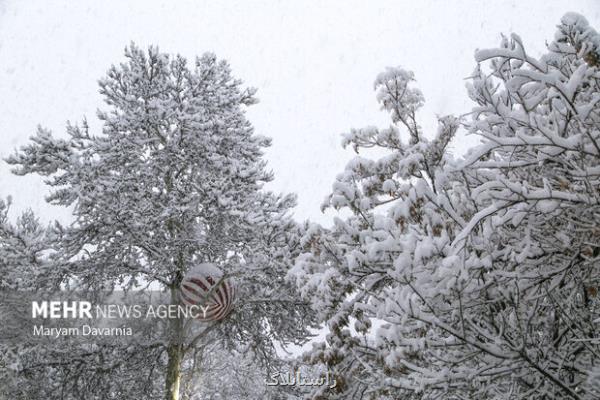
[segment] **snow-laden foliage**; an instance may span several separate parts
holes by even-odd
[[[313,224],[300,242],[304,250],[289,275],[329,329],[327,339],[305,355],[307,362],[329,364],[340,378],[338,388],[316,390],[313,398],[366,399],[597,399],[600,395],[598,380],[600,306],[598,296],[600,268],[600,37],[581,15],[566,14],[553,41],[540,59],[529,56],[517,34],[503,39],[500,48],[476,51],[477,68],[468,86],[470,96],[477,104],[470,120],[462,123],[472,133],[480,136],[483,142],[460,161],[453,161],[446,148],[461,123],[452,117],[440,118],[438,132],[431,141],[424,137],[414,115],[424,99],[419,91],[408,86],[414,75],[399,68],[388,69],[376,80],[377,98],[391,115],[393,124],[387,129],[368,128],[355,130],[344,136],[344,145],[351,145],[357,153],[366,148],[378,148],[378,159],[358,155],[337,178],[324,206],[351,210],[350,218],[337,217],[331,230]],[[403,130],[408,132],[409,143],[402,141]]]
[[[200,372],[197,379],[193,381],[184,389],[190,400],[247,400],[251,399],[270,400],[296,400],[302,398],[302,394],[308,391],[300,385],[266,385],[271,380],[269,375],[259,363],[247,354],[235,350],[231,351],[224,351],[213,345],[196,350],[194,356],[196,364]],[[292,369],[289,360],[270,365],[272,371],[282,372]]]
[[[48,243],[51,239],[50,234],[40,223],[31,210],[24,212],[13,225],[9,220],[8,215],[12,200],[10,196],[6,201],[0,198],[0,290],[28,290],[43,286],[47,287],[53,285],[53,277],[51,273],[42,278],[40,266],[45,253],[48,249]]]
[[[266,363],[276,357],[274,343],[302,342],[312,321],[306,305],[299,301],[292,286],[283,280],[291,260],[297,253],[299,229],[288,213],[296,198],[267,192],[262,186],[273,178],[261,156],[271,140],[255,134],[245,115],[245,107],[256,102],[254,89],[246,89],[231,74],[228,64],[207,53],[190,64],[183,56],[169,56],[152,47],[146,52],[132,45],[125,50],[126,62],[110,68],[106,77],[100,80],[100,90],[109,108],[97,114],[103,125],[102,131],[93,135],[85,121],[80,125],[68,125],[66,139],[56,138],[42,127],[28,144],[7,159],[16,174],[39,174],[52,189],[48,202],[72,209],[74,221],[67,226],[55,225],[45,234],[28,213],[13,227],[6,222],[4,202],[0,205],[2,286],[17,286],[31,277],[27,270],[32,269],[35,282],[92,291],[119,289],[159,288],[171,293],[174,304],[179,302],[179,286],[187,270],[203,262],[214,263],[235,283],[238,300],[231,316],[217,323],[192,326],[183,342],[133,338],[130,348],[96,347],[94,351],[50,349],[20,359],[23,381],[48,379],[55,382],[74,377],[69,384],[48,385],[46,398],[165,398],[165,390],[174,392],[170,398],[176,399],[179,383],[189,366],[188,355],[208,341],[230,346],[244,344],[246,349]],[[166,329],[179,333],[188,328],[178,319]],[[38,242],[47,234],[45,257],[38,257]],[[79,365],[89,357],[85,369]],[[24,277],[14,276],[18,270]]]

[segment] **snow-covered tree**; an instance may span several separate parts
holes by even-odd
[[[375,80],[375,89],[383,110],[390,112],[393,124],[387,130],[369,127],[352,131],[344,136],[344,145],[351,145],[358,154],[376,147],[379,158],[356,157],[336,179],[332,192],[323,206],[349,209],[353,215],[346,219],[336,218],[331,231],[314,225],[306,233],[302,243],[307,252],[301,255],[290,276],[300,287],[307,299],[312,299],[314,306],[330,331],[326,343],[315,347],[307,357],[307,361],[325,363],[334,368],[338,384],[333,393],[326,388],[320,388],[316,398],[414,398],[414,378],[407,366],[422,362],[427,356],[421,353],[428,329],[428,322],[420,322],[411,303],[416,297],[417,288],[425,281],[442,285],[444,279],[451,280],[449,272],[442,274],[438,267],[452,241],[452,233],[462,226],[470,209],[467,190],[447,172],[449,163],[446,148],[459,126],[457,119],[450,117],[439,118],[439,131],[433,140],[428,140],[417,122],[416,113],[423,104],[423,94],[412,86],[413,74],[400,68],[389,68]],[[401,127],[409,134],[409,144],[401,139]]]
[[[302,387],[297,385],[268,385],[270,374],[275,371],[280,372],[288,370],[291,364],[289,360],[277,360],[269,366],[272,371],[266,371],[255,358],[245,352],[236,350],[224,351],[213,344],[196,350],[195,359],[200,370],[199,379],[193,381],[185,388],[190,400],[244,400],[251,399],[274,400],[294,400],[301,399]]]
[[[600,37],[580,15],[568,14],[561,20],[555,40],[548,46],[548,53],[537,59],[527,53],[518,35],[502,41],[501,48],[476,52],[478,66],[469,87],[469,94],[478,104],[465,128],[481,137],[483,143],[459,162],[452,160],[446,148],[460,124],[452,117],[441,118],[439,130],[432,140],[425,139],[415,114],[424,101],[420,91],[411,87],[412,73],[393,67],[378,76],[375,85],[382,108],[390,112],[393,124],[389,129],[366,128],[352,131],[344,137],[344,144],[368,155],[355,158],[338,177],[324,206],[347,209],[353,216],[336,218],[332,229],[312,226],[302,239],[303,252],[290,275],[330,330],[327,340],[305,356],[309,362],[331,364],[343,383],[335,391],[317,390],[314,398],[525,399],[598,399],[599,311],[598,288],[600,281],[600,190]],[[401,127],[409,135],[408,145],[401,138]]]
[[[37,276],[44,252],[48,250],[48,244],[51,239],[47,236],[51,233],[42,225],[31,210],[26,210],[13,225],[8,216],[12,201],[10,197],[5,201],[0,198],[0,290],[14,290],[31,289],[42,286],[51,286],[53,282],[48,282],[49,276],[44,279]]]
[[[494,338],[506,361],[490,360],[489,364],[510,371],[510,378],[504,388],[516,398],[545,399],[592,399],[600,396],[600,388],[590,380],[600,355],[598,321],[600,313],[597,289],[600,282],[600,169],[600,36],[582,16],[570,12],[563,17],[547,53],[538,59],[529,56],[520,38],[516,34],[502,41],[501,48],[476,52],[477,61],[484,64],[476,70],[468,92],[478,105],[473,111],[473,122],[469,124],[470,131],[481,136],[484,143],[469,156],[464,165],[478,183],[473,189],[473,199],[480,206],[468,225],[455,239],[455,253],[464,257],[474,257],[481,251],[485,238],[491,262],[483,282],[493,282],[491,286],[480,290],[480,298],[493,298],[496,304],[495,313],[479,320],[478,328],[482,334]]]
[[[100,81],[100,89],[109,108],[97,114],[103,125],[101,133],[93,134],[85,121],[80,125],[67,125],[67,139],[57,138],[41,127],[29,143],[7,159],[17,175],[36,174],[46,177],[45,182],[53,189],[46,201],[72,209],[73,222],[67,226],[57,224],[50,229],[51,251],[36,267],[36,279],[47,278],[59,286],[68,284],[81,290],[139,289],[143,285],[169,292],[173,304],[180,304],[179,288],[185,273],[196,264],[211,262],[224,271],[226,278],[235,280],[238,300],[232,314],[222,321],[193,325],[182,341],[177,338],[191,324],[182,319],[171,319],[166,330],[173,334],[165,341],[140,338],[117,348],[99,346],[85,355],[74,350],[58,357],[58,368],[51,358],[36,364],[38,372],[64,373],[65,382],[71,375],[77,378],[48,395],[63,398],[157,398],[177,399],[192,362],[190,358],[195,349],[216,341],[223,347],[243,344],[264,363],[276,357],[274,343],[302,342],[308,335],[306,328],[312,325],[307,306],[298,299],[292,286],[284,281],[284,277],[297,250],[298,228],[288,212],[296,201],[292,195],[277,195],[262,188],[272,177],[262,158],[264,148],[270,144],[270,139],[254,134],[243,108],[255,103],[254,89],[244,89],[240,81],[233,78],[227,63],[207,53],[190,65],[182,56],[171,57],[152,47],[146,52],[132,45],[125,50],[126,62],[110,68],[106,77]],[[34,364],[23,358],[21,372],[33,375]],[[125,386],[140,389],[136,397],[135,390],[121,391]],[[28,230],[30,237],[36,235],[32,227]]]

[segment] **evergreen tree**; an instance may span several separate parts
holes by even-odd
[[[72,208],[73,222],[67,226],[51,226],[51,253],[37,265],[37,279],[48,277],[58,288],[68,284],[85,290],[138,289],[142,285],[161,288],[169,293],[172,304],[180,304],[180,288],[183,277],[194,265],[209,262],[224,271],[224,277],[235,281],[238,300],[231,315],[220,322],[190,324],[182,318],[169,320],[167,339],[151,341],[146,337],[120,347],[104,345],[89,353],[89,363],[78,367],[75,360],[84,358],[81,354],[63,354],[65,368],[80,368],[64,398],[156,398],[177,399],[194,349],[216,341],[223,347],[242,346],[266,363],[277,358],[274,343],[303,342],[311,319],[304,304],[298,300],[292,287],[283,279],[296,250],[298,228],[289,213],[296,200],[293,195],[275,195],[262,187],[273,178],[262,158],[264,149],[271,140],[255,134],[245,115],[244,108],[256,102],[255,89],[244,89],[240,81],[232,77],[228,64],[209,53],[200,57],[191,65],[181,56],[170,57],[152,46],[146,53],[133,44],[125,50],[126,62],[110,68],[106,77],[100,81],[100,90],[109,108],[97,114],[103,124],[102,133],[92,134],[85,120],[81,125],[67,125],[67,139],[54,138],[48,130],[40,128],[29,144],[7,159],[17,175],[36,174],[46,177],[45,181],[53,190],[47,199],[51,204]],[[26,363],[21,371],[33,374],[34,364],[40,369],[49,366],[42,362]],[[126,376],[119,379],[129,360],[135,360]],[[164,390],[156,389],[156,383],[164,386]]]

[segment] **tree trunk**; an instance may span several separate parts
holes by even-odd
[[[181,344],[170,344],[167,351],[168,355],[168,360],[166,382],[166,400],[179,400],[179,396],[181,373],[181,363],[183,356],[183,348]]]
[[[167,372],[165,383],[166,392],[165,397],[166,400],[179,400],[180,396],[181,366],[184,354],[184,340],[183,334],[184,320],[179,318],[169,320],[169,344],[167,350],[168,357]],[[171,288],[171,304],[179,304],[178,288]]]

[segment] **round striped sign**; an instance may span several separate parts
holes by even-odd
[[[188,306],[199,306],[200,312],[196,313],[197,319],[205,321],[213,321],[220,320],[226,317],[232,311],[235,295],[235,288],[231,281],[223,278],[223,272],[213,264],[204,263],[192,268],[185,276],[181,284],[181,298],[183,303]]]

